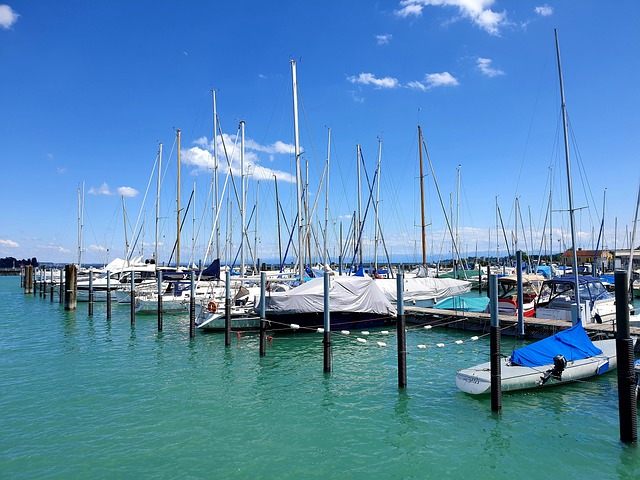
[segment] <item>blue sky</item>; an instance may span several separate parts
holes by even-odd
[[[251,247],[262,260],[278,257],[274,176],[287,225],[292,226],[296,210],[295,168],[290,59],[296,60],[299,91],[300,139],[304,167],[308,163],[309,203],[319,202],[313,222],[321,245],[325,192],[319,188],[331,128],[329,189],[330,195],[328,245],[333,260],[337,257],[341,224],[345,242],[357,203],[356,144],[361,146],[367,176],[373,178],[381,145],[379,215],[383,239],[392,261],[420,261],[420,204],[417,124],[421,125],[447,215],[452,217],[463,255],[485,250],[506,252],[502,230],[496,248],[496,200],[512,247],[517,233],[519,248],[537,254],[540,248],[551,184],[554,251],[570,244],[566,181],[554,32],[558,28],[570,131],[571,157],[579,247],[591,249],[598,236],[606,188],[605,247],[627,247],[640,175],[640,94],[636,83],[640,72],[640,3],[634,1],[512,2],[485,0],[413,0],[366,2],[276,1],[210,2],[198,1],[12,1],[0,6],[0,158],[2,165],[0,255],[60,262],[77,261],[78,189],[84,187],[83,262],[102,263],[125,254],[124,210],[128,220],[126,237],[139,239],[134,250],[148,258],[154,253],[156,180],[152,175],[160,141],[164,145],[159,258],[167,262],[176,236],[176,128],[182,131],[181,205],[184,210],[195,187],[194,203],[187,214],[182,239],[181,260],[202,259],[211,233],[212,89],[216,90],[218,117],[234,173],[239,173],[238,123],[245,121],[246,222],[257,203],[257,214],[247,227]],[[424,158],[428,257],[451,256],[451,242],[429,164]],[[365,258],[373,256],[374,215],[370,206],[363,235]],[[220,186],[224,182],[227,162],[220,150]],[[368,190],[362,170],[362,210],[364,215]],[[234,257],[239,243],[237,221],[230,250]],[[226,199],[221,211],[223,235],[228,216]],[[282,243],[287,241],[285,219],[281,219]],[[236,204],[230,217],[239,218]],[[516,198],[522,214],[515,215]]]

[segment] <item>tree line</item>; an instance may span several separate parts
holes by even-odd
[[[36,257],[29,259],[24,259],[18,260],[13,257],[6,257],[0,259],[0,268],[19,268],[25,266],[30,266],[37,267],[39,264]]]

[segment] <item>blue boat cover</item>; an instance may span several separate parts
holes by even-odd
[[[535,367],[546,365],[552,365],[554,357],[560,354],[564,356],[568,362],[591,357],[602,353],[603,352],[592,343],[582,325],[579,323],[574,326],[542,340],[513,351],[511,358],[511,363],[517,365]]]

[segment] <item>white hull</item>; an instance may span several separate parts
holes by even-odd
[[[568,361],[560,380],[550,377],[546,383],[542,384],[542,378],[549,370],[553,369],[553,365],[546,365],[538,367],[530,367],[510,365],[508,358],[501,358],[501,386],[502,392],[552,386],[584,379],[599,375],[616,368],[617,364],[615,339],[592,342],[595,346],[602,350],[602,354],[576,361]],[[470,368],[459,370],[456,375],[456,385],[461,391],[471,394],[480,394],[489,393],[491,389],[491,376],[490,361]]]

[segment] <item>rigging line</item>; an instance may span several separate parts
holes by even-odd
[[[569,122],[569,129],[570,129],[573,146],[576,153],[576,162],[578,166],[580,173],[581,180],[585,194],[591,197],[591,203],[594,207],[596,217],[599,218],[600,216],[598,211],[597,204],[595,200],[588,180],[588,176],[577,142],[577,140],[570,121]],[[591,225],[595,225],[590,211],[589,214],[589,218],[591,222]]]
[[[451,238],[455,251],[457,260],[461,262],[461,259],[456,241],[455,242],[453,231],[447,215],[446,214],[446,210],[437,181],[434,168],[432,163],[430,157],[423,134],[423,143],[422,147],[425,149],[426,155],[432,174],[437,191],[441,206],[445,219]],[[463,270],[465,277],[466,279],[466,272]]]
[[[138,230],[138,228],[144,207],[151,184],[153,180],[155,170],[158,160],[158,156],[157,154],[153,165],[152,172],[149,178],[145,192],[142,200],[141,205],[136,222],[136,225],[134,231]],[[127,257],[128,258],[131,256],[127,255]]]

